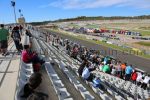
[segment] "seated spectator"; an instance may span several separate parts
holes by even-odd
[[[131,76],[131,81],[135,84],[136,84],[136,80],[138,75],[136,71],[137,70],[134,70]]]
[[[30,77],[28,82],[24,85],[23,89],[24,90],[19,92],[23,92],[21,96],[23,98],[28,98],[33,92],[34,94],[34,90],[41,84],[42,80],[42,75],[39,73],[33,73]]]
[[[147,85],[148,85],[150,80],[150,76],[148,75],[146,75],[141,86],[141,88],[145,89],[146,90],[147,89]]]
[[[93,86],[96,87],[100,87],[101,80],[98,78],[94,78],[92,82],[93,82]]]
[[[132,73],[133,71],[132,65],[128,66],[127,66],[125,70],[125,80],[129,81]]]
[[[40,58],[37,53],[31,51],[28,45],[26,45],[25,44],[24,49],[22,52],[22,61],[25,63],[32,63],[33,64],[33,68],[34,72],[38,72],[43,64],[46,62]]]
[[[110,68],[109,64],[105,65],[103,67],[103,72],[106,73],[110,74]]]
[[[104,86],[103,86],[101,81],[100,78],[96,78],[98,77],[94,78],[92,82],[94,87],[97,88],[99,88],[103,90],[105,89]]]
[[[80,66],[78,70],[79,75],[82,75],[83,70],[85,67],[86,65],[87,67],[88,61],[85,59]]]
[[[87,65],[84,69],[82,74],[82,78],[85,80],[90,81],[92,81],[94,77],[94,75],[90,72],[96,69],[94,68],[90,68],[90,65]]]

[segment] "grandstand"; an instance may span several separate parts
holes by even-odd
[[[81,78],[78,73],[78,68],[79,68],[81,64],[80,57],[79,60],[78,60],[71,57],[68,54],[64,46],[63,46],[56,41],[55,41],[53,45],[53,41],[48,41],[46,35],[39,31],[41,29],[37,29],[34,27],[30,26],[28,27],[32,33],[32,37],[27,36],[29,35],[24,34],[22,37],[22,44],[25,45],[30,45],[31,42],[32,44],[32,49],[37,51],[40,55],[40,56],[44,58],[46,62],[42,69],[41,68],[42,78],[42,84],[38,87],[36,91],[39,91],[41,95],[47,96],[45,100],[147,100],[150,96],[150,90],[149,88],[145,90],[129,81],[126,81],[122,79],[112,75],[105,73],[101,72],[98,68],[92,72],[95,76],[100,78],[105,89],[101,89],[97,88],[94,87],[92,82],[87,81]],[[14,44],[11,39],[9,42],[8,52],[9,50],[10,54],[4,57],[0,57],[0,100],[23,100],[20,96],[20,92],[23,87],[29,79],[32,73],[34,73],[33,69],[32,68],[32,64],[28,64],[24,63],[21,59],[21,56],[16,54],[16,52]],[[51,34],[50,40],[53,40],[55,37]]]

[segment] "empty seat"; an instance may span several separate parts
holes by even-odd
[[[58,91],[58,95],[60,96],[60,100],[62,100],[66,98],[70,97],[70,93],[67,92],[66,88],[59,88]]]
[[[54,82],[55,86],[59,88],[63,88],[64,86],[64,84],[60,81],[62,80],[54,80]]]
[[[85,92],[81,92],[82,97],[86,100],[94,100],[94,97],[87,91]]]

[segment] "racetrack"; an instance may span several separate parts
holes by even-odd
[[[117,50],[112,49],[108,47],[103,46],[99,44],[92,43],[87,41],[76,39],[78,38],[71,37],[71,36],[59,33],[53,33],[56,34],[63,38],[64,39],[68,39],[80,44],[87,47],[87,48],[91,48],[97,50],[103,51],[102,54],[103,56],[108,55],[110,55],[114,57],[118,60],[122,61],[123,62],[127,62],[128,64],[132,64],[134,68],[135,67],[138,68],[149,73],[150,73],[150,59],[143,58],[132,54],[128,54]]]

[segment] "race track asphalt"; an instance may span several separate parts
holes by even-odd
[[[63,38],[64,39],[68,39],[75,42],[80,44],[88,48],[92,48],[93,49],[102,51],[102,54],[103,56],[110,55],[117,59],[118,60],[123,61],[121,62],[126,62],[128,64],[132,64],[134,68],[138,68],[146,72],[150,73],[150,59],[143,58],[132,54],[125,53],[121,51],[115,50],[108,47],[102,46],[103,45],[93,43],[86,41],[75,38],[68,35],[66,35],[64,34],[51,32],[51,33],[56,34]]]

